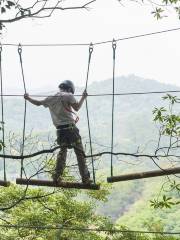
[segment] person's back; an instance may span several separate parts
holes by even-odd
[[[73,117],[73,113],[71,105],[76,103],[77,102],[72,93],[66,92],[62,90],[60,92],[53,96],[48,97],[44,100],[42,101],[42,105],[49,108],[53,123],[57,129],[58,126],[69,124],[74,124],[75,122],[75,121]]]
[[[45,99],[41,101],[33,99],[27,94],[24,95],[24,98],[33,104],[37,106],[43,106],[49,109],[52,119],[53,123],[57,130],[57,142],[60,147],[60,150],[57,156],[56,167],[55,172],[52,176],[55,183],[62,180],[62,175],[66,164],[67,148],[74,148],[75,153],[77,157],[78,164],[79,170],[83,183],[87,184],[91,184],[90,175],[87,166],[84,152],[80,134],[79,135],[79,130],[74,123],[76,122],[73,117],[73,113],[72,108],[76,111],[80,109],[87,95],[86,89],[83,93],[81,98],[78,102],[74,96],[75,88],[73,83],[69,80],[64,80],[59,86],[60,92],[53,96],[50,96]]]

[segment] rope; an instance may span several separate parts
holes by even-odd
[[[176,31],[179,31],[180,29],[180,27],[176,28],[173,28],[160,31],[153,32],[141,34],[139,35],[129,36],[121,38],[116,39],[116,42],[126,40],[137,38],[149,36],[165,33]],[[60,43],[56,43],[54,44],[23,44],[20,46],[27,47],[53,47],[70,46],[89,46],[89,43],[68,43],[70,44],[65,43],[59,44]],[[110,43],[112,43],[111,39],[106,41],[96,42],[92,45],[100,45]],[[18,44],[10,43],[4,43],[3,46],[18,46]]]
[[[117,152],[105,151],[103,152],[102,152],[90,155],[85,155],[85,158],[99,157],[103,155],[112,155],[110,154],[117,156],[119,155],[124,156],[130,156],[138,158],[140,157],[155,158],[161,158],[176,157],[180,157],[179,155],[159,155],[141,154],[130,153],[122,152]],[[10,159],[25,159],[30,158],[43,154],[52,153],[60,148],[61,147],[57,146],[55,147],[50,149],[46,149],[39,151],[26,155],[6,155],[0,154],[0,157],[4,157]]]
[[[20,173],[21,179],[23,174],[24,168],[24,157],[23,159],[24,151],[25,139],[26,123],[27,102],[25,98],[24,105],[24,113],[23,128],[22,140],[21,153],[21,171]],[[20,62],[22,77],[24,89],[24,93],[27,93],[26,88],[24,73],[23,67],[22,54],[22,47],[19,43],[18,50],[19,58]]]
[[[111,152],[113,152],[114,138],[114,97],[115,81],[115,68],[116,52],[116,42],[113,38],[112,44],[113,52],[113,82],[112,97],[112,121],[111,136]],[[113,156],[111,153],[111,178],[113,175]]]
[[[3,154],[4,156],[5,154],[5,134],[4,123],[5,125],[4,120],[4,108],[3,93],[3,85],[2,70],[2,45],[0,45],[0,74],[1,90],[1,116],[2,132],[2,146]],[[3,157],[4,173],[4,181],[6,181],[6,161],[5,156]]]
[[[180,93],[180,90],[167,90],[165,91],[158,91],[142,92],[136,92],[114,93],[115,96],[120,96],[137,95],[147,95],[156,94],[173,93]],[[88,94],[88,97],[98,97],[107,96],[111,96],[114,94],[110,93],[104,93],[100,94]],[[0,94],[0,96],[3,95],[1,96],[10,97],[21,97],[25,95],[23,94],[24,95],[20,94]],[[39,95],[35,94],[30,95],[33,97],[58,97],[54,95],[48,95],[42,94],[44,95],[37,94]],[[82,94],[74,94],[74,96],[82,96]]]
[[[86,97],[86,111],[87,115],[88,129],[89,136],[90,150],[91,155],[93,154],[92,145],[91,135],[90,124],[89,117],[88,102]],[[89,72],[91,60],[92,53],[93,51],[93,47],[92,42],[89,46],[89,53],[88,64],[87,75],[86,79],[85,90],[87,90],[88,83],[89,77]],[[95,175],[94,160],[92,155],[91,160],[93,172],[93,180],[95,184],[96,182]]]
[[[169,29],[160,31],[147,33],[138,35],[130,36],[122,38],[120,38],[116,39],[116,42],[120,41],[133,39],[138,38],[149,36],[160,34],[174,31],[178,31],[180,30],[179,26],[178,28]],[[93,45],[99,45],[109,43],[111,43],[110,39],[109,41],[99,42],[98,42]]]
[[[150,231],[132,230],[128,230],[112,229],[94,228],[96,229],[90,228],[84,228],[70,227],[66,227],[59,224],[58,226],[50,226],[52,225],[42,226],[23,225],[9,224],[0,224],[0,227],[5,228],[16,228],[35,229],[52,230],[56,230],[60,229],[63,230],[76,231],[80,231],[85,232],[83,231],[90,232],[102,232],[119,233],[131,233],[148,234],[154,234],[171,235],[180,235],[180,232],[172,232]]]

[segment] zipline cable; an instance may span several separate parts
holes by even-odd
[[[92,154],[93,155],[92,144],[91,136],[90,123],[89,117],[88,102],[86,97],[86,110],[87,118],[88,126],[89,140],[90,146],[90,150],[91,156]],[[89,54],[88,63],[87,74],[86,79],[85,90],[87,90],[88,83],[89,77],[89,72],[91,60],[91,58],[93,51],[93,45],[94,44],[90,43],[89,48]],[[93,156],[91,158],[91,159],[93,174],[93,179],[94,183],[96,183],[95,174],[94,160]]]
[[[115,71],[116,55],[116,50],[117,44],[116,46],[116,42],[113,38],[112,44],[113,54],[113,76],[112,80],[113,78],[112,94],[112,117],[111,132],[111,152],[113,152],[114,142],[114,98],[115,94],[114,96],[115,88]],[[113,175],[113,156],[111,153],[111,178]]]
[[[0,73],[1,95],[1,124],[2,136],[2,140],[1,144],[2,146],[3,154],[4,156],[5,154],[5,133],[4,124],[5,126],[4,117],[4,108],[3,93],[3,84],[2,69],[2,46],[0,43]],[[6,178],[6,160],[5,155],[3,158],[4,177],[4,181],[8,180]]]
[[[131,36],[129,36],[121,38],[116,39],[116,42],[126,40],[138,38],[143,37],[155,35],[165,33],[176,31],[179,31],[180,29],[180,27],[176,28],[169,29],[153,32],[147,33]],[[65,43],[59,44],[61,43],[56,43],[54,44],[23,44],[20,46],[27,47],[53,47],[70,46],[89,46],[89,43],[71,43],[67,44]],[[112,40],[109,40],[105,41],[96,42],[92,45],[100,45],[110,43],[112,42]],[[8,43],[4,43],[3,46],[18,46],[18,44]]]
[[[25,140],[26,124],[26,119],[27,105],[27,101],[28,100],[24,99],[24,113],[23,128],[22,143],[20,151],[21,149],[21,157],[22,155],[21,162],[21,170],[20,175],[22,179],[23,172],[23,170],[25,174],[24,167],[24,157],[23,159],[24,151]],[[19,58],[20,62],[22,76],[24,91],[25,95],[27,93],[26,88],[25,78],[24,73],[23,67],[22,54],[22,48],[21,44],[19,44],[18,49]]]

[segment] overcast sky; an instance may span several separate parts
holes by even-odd
[[[5,43],[20,43],[24,44],[29,43],[86,43],[110,40],[130,36],[162,30],[173,28],[180,27],[180,22],[176,16],[169,12],[169,17],[159,21],[153,18],[151,14],[152,10],[150,6],[141,6],[135,3],[130,3],[123,6],[116,0],[98,0],[97,3],[91,4],[91,11],[80,10],[59,12],[55,13],[53,17],[47,19],[33,20],[25,20],[15,23],[9,24],[4,32],[2,42]],[[180,38],[180,31],[173,32],[118,42],[117,51],[116,76],[134,74],[142,77],[154,79],[166,83],[174,84],[180,86],[179,75],[179,68],[180,50],[179,46]],[[79,47],[75,47],[23,47],[23,60],[28,92],[38,88],[40,89],[45,87],[55,89],[59,82],[65,79],[70,79],[74,81],[76,85],[85,85],[88,55],[88,47],[83,46]],[[90,82],[104,80],[112,77],[112,48],[110,44],[99,45],[94,47],[90,72]],[[3,75],[7,89],[22,87],[22,79],[18,60],[17,47],[3,47]]]

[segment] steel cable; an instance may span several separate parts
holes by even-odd
[[[2,45],[0,45],[0,74],[1,90],[1,122],[2,126],[1,124],[2,136],[2,144],[1,142],[4,157],[3,158],[3,163],[4,167],[3,165],[4,173],[4,181],[6,181],[6,165],[5,150],[5,131],[4,124],[5,126],[4,117],[4,108],[3,93],[3,84],[2,69]]]
[[[24,167],[24,157],[23,159],[24,152],[25,140],[26,124],[26,120],[27,106],[27,102],[25,98],[24,103],[24,111],[23,128],[22,141],[21,150],[20,148],[22,158],[21,159],[21,170],[20,175],[22,179],[23,171],[25,174]],[[19,43],[18,50],[19,57],[20,63],[22,76],[24,91],[25,95],[27,93],[26,88],[25,78],[24,73],[23,65],[22,56],[22,47]]]

